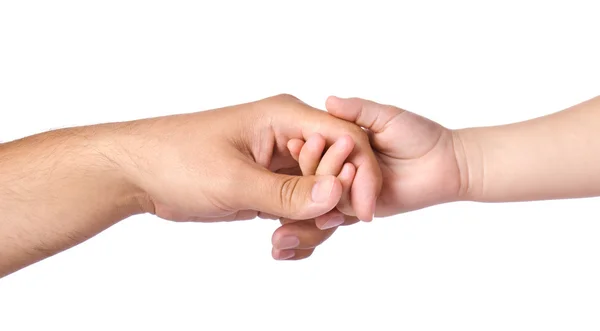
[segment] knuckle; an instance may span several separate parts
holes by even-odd
[[[293,101],[295,102],[300,100],[296,97],[290,94],[284,93],[274,96],[273,99],[274,99],[278,101],[285,101],[289,102]]]
[[[365,130],[360,127],[359,126],[350,124],[348,131],[350,135],[357,144],[367,144],[369,143],[369,139],[368,134]]]
[[[295,193],[299,185],[300,178],[293,176],[286,176],[282,181],[280,187],[279,203],[282,209],[287,211],[292,214],[296,212],[297,207],[294,200]]]

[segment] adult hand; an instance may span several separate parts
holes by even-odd
[[[290,139],[304,139],[318,132],[331,144],[338,138],[348,136],[356,145],[348,159],[356,169],[351,205],[359,217],[369,221],[373,214],[373,203],[381,189],[381,174],[365,133],[354,124],[332,117],[286,94],[246,104],[204,112],[51,131],[0,145],[0,277],[82,242],[126,217],[147,211],[169,220],[206,222],[251,219],[257,216],[308,219],[327,213],[339,203],[342,192],[342,182],[333,175],[300,176],[297,162],[291,156],[286,145]],[[315,231],[304,231],[303,238],[321,235]]]
[[[281,95],[250,103],[204,112],[157,118],[134,122],[120,130],[123,151],[114,155],[125,155],[116,159],[135,184],[147,194],[146,210],[166,219],[180,221],[225,221],[277,216],[293,219],[310,219],[326,213],[338,205],[342,192],[342,185],[335,176],[296,176],[298,165],[285,146],[290,139],[304,139],[318,132],[331,144],[342,136],[349,135],[356,145],[348,159],[356,168],[356,177],[351,190],[351,205],[357,216],[365,221],[373,217],[373,204],[381,189],[381,174],[365,133],[354,124],[331,117],[326,113],[311,107],[291,96]]]

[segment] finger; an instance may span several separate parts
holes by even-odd
[[[299,260],[304,259],[311,256],[314,252],[314,248],[310,249],[303,249],[279,250],[275,248],[272,248],[272,255],[274,259],[279,260]]]
[[[246,163],[236,167],[235,177],[226,182],[226,187],[220,188],[222,192],[221,196],[228,197],[219,203],[235,210],[255,210],[265,213],[295,219],[311,219],[317,216],[324,214],[334,208],[339,202],[342,192],[341,184],[337,177],[331,176],[293,176],[274,173],[253,163]]]
[[[350,135],[355,143],[355,147],[348,160],[356,166],[357,174],[351,190],[351,197],[353,209],[359,219],[368,221],[372,219],[374,202],[381,192],[382,182],[381,170],[370,144],[367,134],[357,125],[338,118],[300,102],[296,99],[288,96],[280,96],[269,99],[273,106],[269,108],[270,126],[277,137],[287,137],[286,143],[291,137],[306,140],[315,133],[321,134],[326,140],[328,144],[332,144],[344,135]],[[285,112],[281,112],[281,106],[285,105]]]
[[[315,174],[320,175],[338,175],[340,172],[346,160],[349,156],[353,150],[354,146],[354,142],[351,137],[346,135],[337,140],[332,146],[328,148],[325,154],[321,157]]]
[[[373,174],[378,173],[380,174],[380,169],[378,163],[366,162],[357,167],[354,179],[350,192],[350,199],[354,212],[353,214],[363,221],[368,222],[372,221],[375,213],[375,205],[381,189],[381,179],[378,181],[373,180]]]
[[[295,253],[293,257],[288,259],[289,260],[300,260],[305,259],[313,255],[315,248],[311,248],[313,249],[295,250]]]
[[[379,104],[372,101],[356,98],[351,98],[347,99],[330,96],[326,102],[326,107],[328,112],[336,117],[352,122],[360,126],[368,129],[376,133],[381,133],[391,121],[403,114],[405,111],[399,108],[392,106]]]
[[[351,199],[351,190],[355,175],[356,175],[356,169],[352,163],[346,163],[342,168],[338,176],[338,178],[342,185],[342,195],[340,201],[337,206],[337,209],[347,215],[354,215],[354,211],[352,210]]]
[[[342,213],[339,210],[335,209],[325,214],[320,216],[315,219],[315,223],[316,227],[322,230],[327,230],[336,228],[343,225],[350,225],[359,222],[357,218],[353,216],[349,216]]]
[[[335,232],[335,228],[324,230],[318,229],[313,221],[303,221],[301,222],[287,223],[278,228],[274,233],[272,237],[272,243],[274,247],[280,250],[293,249],[308,249],[313,248],[321,244],[331,236]]]
[[[349,213],[353,212],[349,200],[351,187],[356,171],[354,165],[350,163],[345,163],[338,177],[342,184],[342,198],[336,209],[333,210],[323,215],[319,216],[315,219],[315,224],[319,229],[324,230],[336,227],[342,225],[349,225],[357,223],[359,220],[355,217],[342,214],[342,212]],[[284,218],[280,218],[281,225],[291,223],[298,222],[303,220],[295,220]]]
[[[292,259],[295,255],[295,249],[285,250],[280,250],[274,247],[272,249],[272,257],[277,260],[285,260]]]
[[[293,159],[298,163],[299,159],[300,152],[305,143],[302,139],[293,139],[289,140],[287,144],[288,149]]]
[[[300,152],[298,162],[303,175],[313,175],[315,174],[320,161],[323,155],[326,143],[325,139],[319,134],[311,135],[303,146]],[[331,174],[336,176],[337,174]]]
[[[344,214],[338,210],[335,209],[323,215],[317,217],[314,221],[316,225],[319,229],[327,229],[328,227],[323,225],[330,219],[328,218],[334,217],[338,215],[342,215],[344,219],[343,218],[343,223],[339,224],[339,226],[346,226],[354,224],[360,221],[357,217]],[[280,218],[280,222],[282,225],[292,223],[303,222],[307,220],[296,220],[284,218]],[[335,228],[335,225],[331,226]]]

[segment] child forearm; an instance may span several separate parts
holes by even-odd
[[[600,196],[600,96],[557,113],[523,122],[501,126],[463,129],[455,132],[457,154],[462,161],[463,176],[467,189],[466,199],[475,201],[500,202],[574,198]]]

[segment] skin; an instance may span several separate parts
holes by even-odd
[[[154,213],[163,218],[179,221],[219,221],[282,217],[282,225],[273,235],[273,257],[281,259],[303,259],[334,232],[342,216],[346,225],[356,222],[356,217],[343,215],[350,210],[364,220],[370,220],[376,196],[376,216],[386,216],[459,200],[497,202],[589,197],[600,195],[600,156],[590,152],[600,148],[600,139],[595,139],[600,129],[600,97],[592,99],[557,113],[523,122],[503,126],[450,130],[425,118],[399,108],[361,99],[329,98],[326,106],[331,116],[310,107],[290,96],[282,95],[247,104],[200,113],[53,131],[0,145],[0,277],[81,242],[125,218],[140,213]],[[314,202],[313,189],[318,181],[326,193]]]
[[[600,154],[592,152],[600,149],[600,96],[559,112],[522,122],[498,126],[450,130],[430,120],[400,108],[357,98],[344,99],[330,96],[326,103],[327,110],[332,115],[356,124],[366,129],[383,175],[383,187],[376,206],[376,216],[388,216],[455,201],[507,202],[593,197],[600,196]],[[305,224],[304,233],[311,227],[315,234],[311,239],[311,243],[323,243],[332,233],[332,228],[322,232],[319,239],[317,229],[325,223],[315,222]],[[293,237],[300,233],[288,223],[275,230],[274,238]],[[288,144],[292,155],[298,155],[303,150],[304,140],[298,139]],[[343,225],[355,223],[355,218],[346,216]],[[298,247],[305,247],[310,243],[300,240]],[[328,214],[331,218],[335,211]]]
[[[321,176],[332,175],[337,176],[342,184],[342,201],[350,201],[350,190],[357,170],[352,163],[346,163],[346,159],[354,147],[354,143],[348,135],[339,139],[330,147],[325,152],[326,144],[325,138],[319,134],[313,134],[305,143],[300,140],[289,140],[288,147],[293,158],[297,161],[303,175],[308,176],[316,175]],[[290,236],[286,237],[284,232],[275,232],[272,240],[274,245],[272,254],[275,259],[282,260],[299,260],[310,256],[314,252],[314,248],[327,239],[344,220],[343,216],[334,217],[340,213],[336,210],[313,219],[300,221],[282,217],[281,223],[286,224],[286,230],[299,232],[302,237]]]
[[[368,221],[373,215],[373,202],[381,190],[381,173],[365,132],[353,124],[311,107],[288,95],[281,95],[250,103],[203,112],[132,121],[58,130],[29,137],[0,145],[0,277],[6,275],[82,242],[123,219],[136,214],[151,213],[168,220],[210,222],[254,219],[258,216],[263,218],[310,219],[327,213],[339,204],[344,190],[351,193],[350,205],[359,217]],[[329,147],[340,138],[353,141],[353,147],[344,158],[355,170],[354,180],[341,180],[334,175],[300,176],[300,168],[287,149],[287,142],[294,139],[305,140],[318,132]],[[308,238],[316,233],[296,228],[296,234],[302,238]]]

